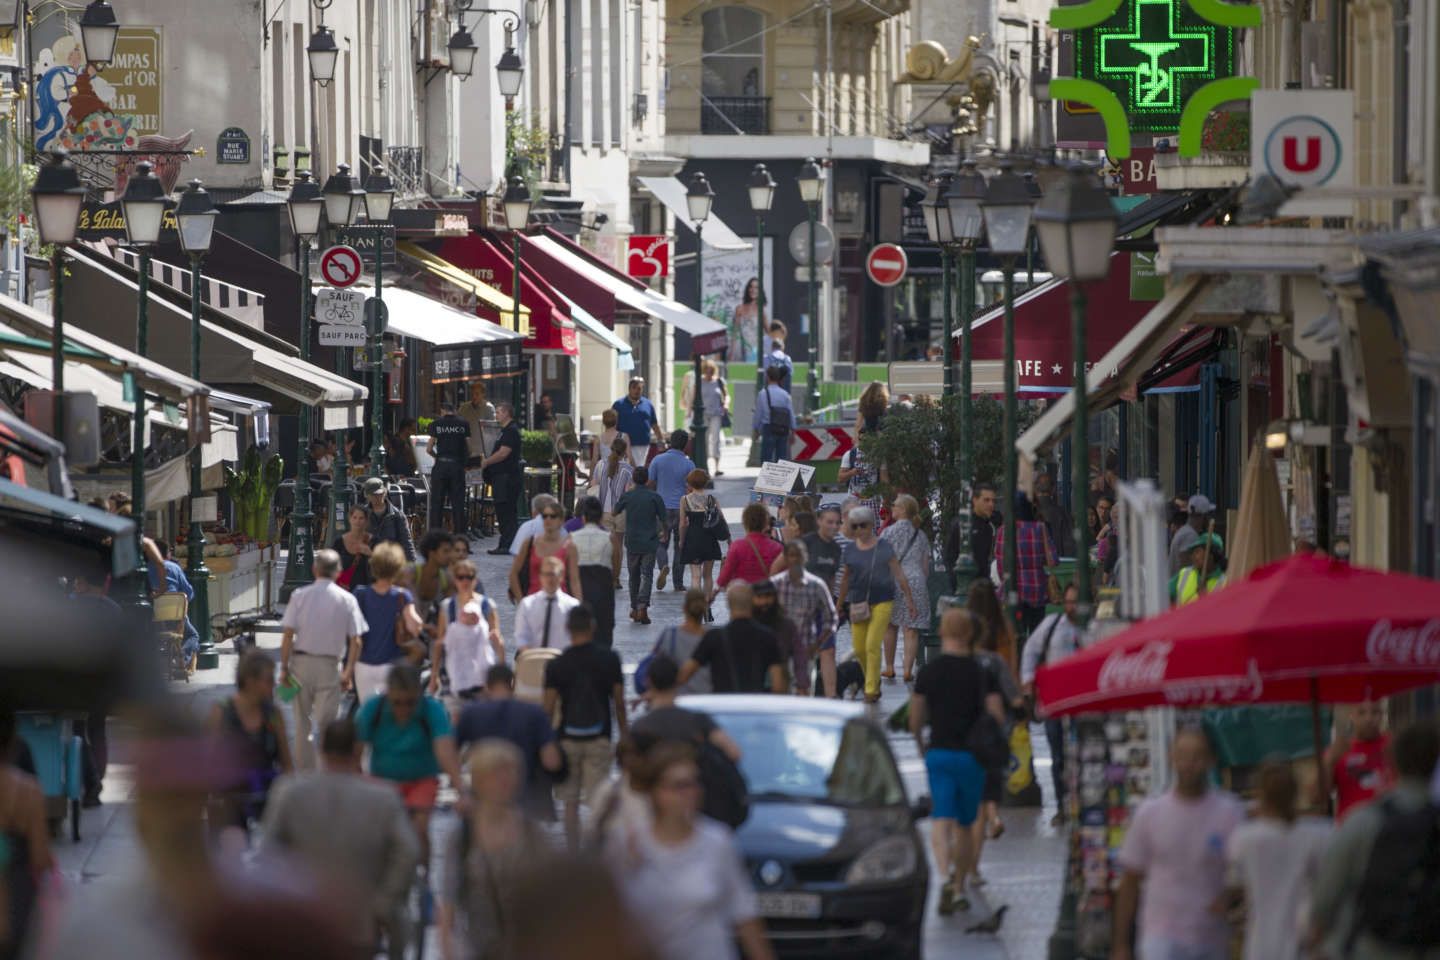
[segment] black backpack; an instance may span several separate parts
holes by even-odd
[[[738,827],[747,819],[750,807],[746,781],[737,766],[718,748],[707,739],[698,746],[697,765],[704,792],[702,811],[706,816],[726,824],[733,829]]]
[[[1384,819],[1373,845],[1357,896],[1358,909],[1356,931],[1364,931],[1388,945],[1423,950],[1440,946],[1440,805],[1430,803],[1414,811],[1401,811],[1388,796],[1380,801]]]
[[[603,728],[609,716],[609,706],[605,698],[600,696],[592,679],[582,672],[576,672],[566,690],[562,708],[562,723],[560,735],[567,736],[571,730],[600,732]],[[584,737],[590,734],[580,733]]]

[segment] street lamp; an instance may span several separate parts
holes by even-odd
[[[80,183],[77,171],[68,159],[68,151],[57,147],[40,168],[31,191],[37,231],[42,245],[52,245],[52,309],[53,321],[52,346],[52,401],[53,435],[57,442],[64,443],[64,368],[61,289],[64,270],[63,258],[64,247],[76,239],[85,190]]]
[[[118,35],[119,25],[114,11],[108,0],[93,0],[86,8],[80,20],[80,31],[83,50],[87,63],[103,68],[112,61]]]
[[[820,395],[817,366],[818,350],[818,312],[816,278],[818,270],[816,261],[816,218],[824,184],[824,175],[815,158],[806,158],[797,177],[797,183],[802,201],[806,204],[808,223],[808,308],[809,312],[808,335],[808,378],[809,396],[807,406],[809,413],[813,416],[820,406]]]
[[[310,69],[311,78],[322,87],[326,86],[334,79],[339,52],[332,30],[323,24],[318,26],[312,35],[306,49],[306,53]]]
[[[511,176],[502,198],[502,203],[506,225],[511,234],[512,246],[512,329],[518,333],[521,328],[520,314],[521,300],[521,236],[528,223],[532,201],[529,189],[521,176]],[[522,421],[533,427],[533,405],[529,401],[528,366],[522,370],[521,393],[524,413]]]
[[[383,412],[384,390],[383,351],[384,321],[383,290],[384,224],[389,220],[394,199],[395,187],[390,177],[383,170],[377,169],[366,178],[364,186],[365,205],[375,248],[375,305],[371,313],[370,347],[371,377],[371,475],[378,477],[384,473]]]
[[[965,159],[946,196],[946,208],[951,224],[951,231],[958,249],[959,270],[956,286],[960,302],[961,348],[960,383],[960,427],[959,474],[962,479],[961,501],[958,513],[962,531],[960,556],[955,570],[958,595],[965,596],[977,573],[969,543],[973,486],[971,472],[973,463],[972,332],[975,303],[976,248],[985,228],[981,204],[986,194],[986,184],[973,159]],[[950,340],[946,337],[944,381],[947,394],[954,382],[954,366]]]
[[[158,242],[166,205],[164,190],[149,161],[140,161],[121,199],[127,242],[138,249],[139,257],[137,280],[137,326],[136,353],[143,358],[148,352],[148,313],[150,248]],[[148,620],[148,571],[143,552],[143,535],[146,506],[144,443],[146,416],[145,391],[136,384],[134,391],[132,458],[132,514],[136,524],[137,551],[140,557],[135,579],[134,608]]]
[[[1106,278],[1118,220],[1113,204],[1097,178],[1085,166],[1072,165],[1067,174],[1037,206],[1034,216],[1036,233],[1050,273],[1070,281],[1073,336],[1073,377],[1074,405],[1071,442],[1073,522],[1076,542],[1078,603],[1083,618],[1088,618],[1091,596],[1088,525],[1086,521],[1089,472],[1089,454],[1086,361],[1086,282]]]
[[[327,222],[331,228],[353,225],[358,222],[361,210],[368,200],[365,190],[361,188],[358,178],[351,174],[351,168],[348,164],[342,163],[337,166],[337,171],[328,178],[322,191]]]
[[[1024,180],[1014,172],[1009,160],[1001,163],[1000,173],[990,182],[981,206],[984,224],[992,250],[1002,261],[1004,301],[1004,445],[1005,536],[1004,543],[1005,601],[1010,610],[1017,611],[1019,602],[1015,507],[1018,467],[1015,445],[1018,410],[1016,388],[1014,326],[1014,273],[1018,257],[1027,250],[1034,203]]]
[[[199,179],[193,179],[179,199],[176,215],[180,246],[191,259],[191,377],[201,381],[201,262],[211,248],[217,211]],[[202,525],[195,507],[203,496],[202,473],[202,444],[198,443],[190,451],[190,486],[191,523],[187,546],[187,575],[194,589],[192,622],[196,627],[200,642],[197,663],[199,669],[218,668],[218,654],[213,644],[208,598],[209,571],[204,562],[205,539]]]
[[[523,62],[514,47],[514,29],[506,28],[506,47],[496,65],[497,80],[501,95],[505,97],[507,110],[512,107],[514,98],[519,94],[523,79]]]
[[[281,590],[282,599],[287,601],[294,591],[312,581],[313,545],[313,524],[309,464],[309,453],[312,410],[302,404],[299,413],[295,460],[294,507],[290,520],[290,541],[285,580]],[[310,307],[310,244],[319,233],[325,198],[311,171],[298,171],[286,202],[292,230],[298,249],[300,268],[300,355],[307,364],[311,358]]]
[[[449,63],[451,72],[462,82],[473,75],[475,62],[478,54],[478,47],[471,34],[462,24],[448,41]]]
[[[756,163],[753,168],[748,184],[750,204],[757,218],[756,246],[757,250],[756,349],[756,404],[765,385],[764,348],[766,335],[765,324],[765,290],[764,286],[765,268],[764,242],[765,236],[765,215],[772,207],[776,184],[764,163]],[[758,465],[760,449],[757,436],[752,444],[751,465]]]
[[[703,313],[704,305],[703,269],[703,225],[710,215],[715,197],[714,191],[704,173],[697,171],[692,177],[686,194],[687,210],[696,232],[696,296],[697,310]],[[702,358],[698,349],[693,349],[692,424],[692,450],[695,458],[708,466],[707,440],[701,384],[702,372],[701,368]]]

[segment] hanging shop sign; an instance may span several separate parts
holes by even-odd
[[[1252,176],[1270,174],[1288,186],[1302,188],[1341,188],[1355,185],[1355,92],[1344,90],[1258,90],[1252,99],[1251,166]],[[1348,216],[1351,212],[1350,198],[1305,196],[1303,192],[1279,209],[1282,216]]]
[[[670,276],[671,268],[670,241],[667,236],[632,235],[627,238],[626,271],[630,277],[637,279],[662,278]]]

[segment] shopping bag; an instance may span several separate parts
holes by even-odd
[[[1013,795],[1022,793],[1034,783],[1032,747],[1028,726],[1023,723],[1015,723],[1009,738],[1010,754],[1006,787],[1008,793]]]

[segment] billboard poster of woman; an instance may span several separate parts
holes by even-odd
[[[724,359],[729,362],[754,363],[757,359],[757,316],[760,281],[756,275],[757,260],[753,237],[746,237],[753,247],[748,251],[719,252],[707,248],[703,265],[703,313],[727,326],[729,347]],[[767,322],[773,315],[773,285],[772,280],[773,240],[767,236],[765,240],[765,264],[766,316]]]

